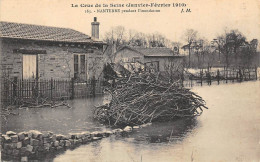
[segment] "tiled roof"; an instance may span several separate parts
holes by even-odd
[[[146,56],[174,56],[173,51],[171,49],[162,47],[158,47],[146,48],[142,48],[137,47],[133,48],[133,49],[145,55]]]
[[[89,36],[85,34],[72,29],[66,28],[53,27],[47,26],[35,25],[18,23],[8,22],[0,22],[0,37],[7,38],[27,39],[32,40],[52,41],[61,42],[79,43],[83,43],[96,42]],[[100,44],[100,41],[96,41],[99,42]]]

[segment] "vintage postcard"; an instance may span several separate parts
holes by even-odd
[[[260,66],[260,0],[254,0],[100,0],[0,0],[0,40],[1,132],[1,161],[107,162],[252,162],[260,162]]]

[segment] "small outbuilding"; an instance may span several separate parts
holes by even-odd
[[[161,71],[159,72],[167,71],[174,67],[181,66],[183,62],[183,56],[176,56],[171,49],[163,47],[154,48],[150,48],[134,47],[125,46],[121,48],[115,53],[115,62],[124,65],[125,68],[130,69],[130,71],[135,70],[133,71],[143,70],[152,72],[156,72]]]

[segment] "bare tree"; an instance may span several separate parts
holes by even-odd
[[[122,26],[115,26],[117,27],[112,27],[109,31],[105,33],[105,37],[104,40],[109,44],[114,44],[116,45],[116,49],[117,48],[121,47],[119,46],[126,43],[127,36],[126,35],[126,31],[124,27]]]
[[[145,34],[141,32],[139,32],[135,30],[129,30],[128,34],[128,38],[129,37],[127,41],[128,41],[127,44],[131,46],[146,47],[147,47],[147,40],[146,36],[147,38],[146,34]]]
[[[245,44],[246,40],[246,39],[242,34],[240,31],[236,30],[231,30],[228,34],[227,32],[227,37],[229,42],[231,46],[233,46],[234,53],[235,59],[235,65],[237,65],[237,62],[238,50],[241,46]]]
[[[220,50],[223,55],[224,55],[225,59],[226,66],[228,67],[230,63],[230,57],[232,53],[233,49],[232,44],[232,42],[228,39],[227,34],[223,34],[223,35],[218,37],[220,44]]]
[[[197,38],[197,36],[198,32],[192,29],[187,29],[184,35],[185,41],[189,44],[187,44],[189,52],[189,64],[188,64],[190,68],[190,62],[191,48],[192,44]]]
[[[107,43],[107,47],[105,53],[106,60],[110,62],[114,62],[115,54],[115,53],[122,45],[126,44],[126,38],[127,40],[126,32],[125,28],[122,26],[115,26],[117,27],[112,27],[109,31],[105,33],[104,41]]]
[[[214,53],[212,54],[211,50],[211,46],[209,41],[206,39],[204,38],[199,41],[200,43],[201,49],[200,47],[200,52],[202,59],[202,63],[203,65],[208,64],[206,65],[211,65],[214,60]],[[206,55],[208,60],[206,61],[205,59]]]
[[[254,39],[249,42],[251,43],[246,42],[241,48],[240,54],[240,58],[242,65],[247,66],[253,63],[254,61],[253,59],[257,57],[257,50],[258,40],[256,39]]]
[[[175,55],[179,55],[180,53],[180,51],[179,51],[181,47],[182,44],[179,42],[171,42],[171,48],[173,51]]]
[[[164,72],[165,76],[164,77],[168,79],[168,82],[172,82],[180,80],[180,79],[183,80],[184,63],[182,60],[182,59],[177,60],[169,59],[167,60],[165,60],[163,66],[164,64]]]
[[[152,34],[147,35],[147,36],[149,47],[170,47],[171,45],[171,41],[161,34],[157,32]]]
[[[242,34],[242,33],[237,30],[233,30],[229,31],[225,30],[224,34],[223,34],[216,39],[215,38],[215,42],[217,42],[219,51],[219,55],[221,53],[223,54],[225,58],[225,62],[227,67],[229,66],[231,62],[230,63],[231,59],[229,58],[235,58],[235,65],[237,65],[238,50],[246,43],[246,39]]]

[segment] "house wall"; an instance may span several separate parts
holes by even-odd
[[[165,66],[169,66],[169,64],[175,63],[176,65],[182,63],[183,59],[184,58],[170,57],[150,57],[144,56],[141,54],[132,50],[126,48],[122,50],[117,52],[116,55],[115,59],[115,63],[121,63],[123,65],[127,62],[132,62],[133,60],[133,58],[137,57],[141,58],[138,60],[142,63],[152,62],[155,61],[159,61],[159,71],[164,71],[168,69],[165,69]]]
[[[104,61],[102,53],[99,51],[94,51],[96,52],[87,54],[87,58],[86,56],[87,62],[87,79],[89,79],[93,78],[94,75],[95,79],[101,79],[103,77],[103,73]]]
[[[137,61],[144,62],[144,56],[141,54],[136,52],[129,49],[124,49],[122,50],[117,52],[116,55],[115,59],[115,63],[126,62],[132,62],[133,60],[133,58],[138,57],[139,57],[139,60]]]
[[[38,54],[38,74],[40,79],[70,79],[74,77],[74,53],[80,53],[87,54],[86,50],[82,47],[72,47],[71,45],[65,46],[65,43],[61,46],[58,44],[42,43],[30,41],[21,41],[13,40],[1,39],[1,63],[2,75],[6,75],[9,77],[15,77],[22,78],[23,71],[23,54],[19,53],[14,53],[14,49],[38,50],[46,50],[46,54]],[[102,49],[95,49],[93,54],[91,58],[95,58],[95,54],[102,59],[101,53]],[[101,74],[102,68],[94,72],[97,76]],[[102,62],[98,61],[96,66],[103,67]],[[88,62],[92,61],[90,58]]]
[[[2,40],[0,41],[1,43],[0,49],[1,55],[1,75],[4,76],[11,77],[15,77],[22,78],[22,69],[23,65],[22,60],[22,54],[14,54],[12,50],[18,47],[14,44],[11,44],[7,43]]]
[[[168,69],[166,68],[170,66],[170,64],[176,64],[176,65],[181,63],[184,60],[181,58],[177,58],[173,57],[175,58],[169,57],[145,57],[144,59],[144,63],[156,61],[159,61],[159,71],[165,71]]]

